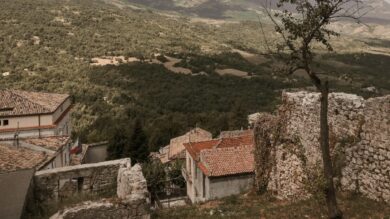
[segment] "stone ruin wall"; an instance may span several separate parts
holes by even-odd
[[[390,96],[368,99],[365,103],[364,112],[364,123],[360,135],[360,141],[355,144],[351,147],[347,149],[346,165],[342,172],[343,176],[341,180],[342,187],[348,190],[356,191],[361,193],[372,199],[390,202]]]
[[[117,172],[117,182],[116,197],[112,197],[109,199],[104,199],[97,201],[88,201],[73,207],[64,209],[51,216],[50,219],[77,219],[81,218],[85,219],[108,218],[139,219],[150,219],[149,208],[150,208],[149,193],[147,189],[147,183],[142,173],[141,165],[136,164],[132,168],[128,162],[125,166],[122,165]]]
[[[336,185],[339,189],[360,192],[370,198],[390,202],[390,126],[389,122],[390,114],[390,96],[365,100],[361,97],[355,95],[340,93],[332,93],[329,97],[329,111],[330,145],[331,153],[334,161],[336,180]],[[271,136],[280,135],[272,147],[272,151],[268,157],[268,162],[272,162],[272,167],[268,173],[267,190],[271,191],[280,199],[301,199],[309,196],[307,182],[312,180],[312,176],[321,171],[322,165],[321,151],[319,143],[319,115],[320,105],[319,101],[320,95],[316,93],[298,92],[297,93],[283,93],[283,102],[274,118],[281,125],[278,134],[271,132]],[[262,123],[257,123],[257,130],[262,129]]]
[[[115,193],[117,185],[118,170],[122,167],[127,165],[130,163],[130,159],[117,160],[90,164],[71,166],[40,171],[36,172],[34,178],[34,193],[35,199],[41,203],[48,203],[59,202],[70,197],[80,194],[84,195],[87,194],[101,196],[108,196]]]

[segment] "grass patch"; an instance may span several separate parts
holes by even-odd
[[[277,219],[282,218],[327,218],[326,204],[313,199],[291,203],[283,201],[270,200],[268,196],[260,196],[250,194],[246,195],[228,197],[219,201],[211,201],[205,203],[171,209],[165,209],[154,213],[152,218],[268,218],[273,218]],[[390,212],[390,206],[384,203],[376,202],[360,196],[349,194],[339,194],[338,201],[345,218],[389,218]]]

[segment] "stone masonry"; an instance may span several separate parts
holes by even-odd
[[[361,97],[355,95],[342,93],[331,93],[329,97],[329,110],[330,146],[331,154],[333,159],[336,185],[339,189],[359,192],[372,199],[390,202],[390,103],[390,95],[382,97],[365,100]],[[261,170],[257,181],[266,181],[267,190],[273,192],[279,199],[300,199],[310,196],[309,182],[313,183],[320,174],[322,169],[322,160],[319,142],[319,128],[320,94],[304,92],[290,93],[285,92],[282,98],[282,104],[274,116],[266,115],[275,120],[272,124],[278,124],[275,128],[264,127],[267,123],[257,123],[255,130],[257,138],[256,145],[257,150],[256,154],[261,154],[261,162],[270,162],[273,166],[267,171]],[[272,139],[272,144],[266,142],[267,138]],[[256,169],[263,168],[259,164]]]
[[[108,196],[115,193],[117,186],[117,182],[118,172],[121,167],[125,167],[130,165],[130,159],[123,159],[97,163],[64,167],[41,171],[36,172],[34,178],[34,189],[35,199],[40,203],[48,203],[59,202],[64,199],[71,197],[77,194],[88,194],[102,196]]]
[[[128,162],[126,165],[120,167],[119,171],[117,171],[117,197],[93,202],[90,201],[82,203],[76,206],[62,210],[53,215],[50,219],[76,219],[81,218],[86,219],[107,218],[114,219],[118,218],[129,219],[146,219],[150,218],[149,209],[150,205],[149,200],[149,193],[147,189],[147,184],[142,172],[141,166],[137,164],[132,168]]]

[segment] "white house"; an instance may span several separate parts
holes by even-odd
[[[21,138],[28,137],[37,137],[63,135],[70,135],[72,130],[70,119],[70,113],[72,105],[71,98],[66,94],[60,94],[37,92],[32,92],[16,90],[0,90],[0,139],[12,139],[17,136]]]
[[[240,193],[248,190],[253,187],[254,177],[254,157],[253,152],[254,148],[253,135],[246,135],[222,138],[199,142],[185,143],[186,153],[186,162],[182,172],[186,182],[188,196],[193,203],[216,199]]]

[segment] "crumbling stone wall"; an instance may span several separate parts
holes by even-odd
[[[134,167],[126,166],[121,167],[118,172],[117,183],[117,198],[105,199],[99,201],[91,202],[92,201],[85,202],[74,207],[65,209],[52,216],[51,219],[76,219],[81,218],[85,219],[108,218],[138,219],[146,219],[150,218],[149,210],[150,206],[149,199],[149,193],[147,189],[147,184],[142,172],[141,166],[137,165],[133,166]]]
[[[91,194],[99,196],[107,196],[111,194],[114,195],[117,187],[118,170],[122,167],[130,166],[130,159],[123,159],[97,163],[64,167],[41,171],[36,172],[34,178],[34,192],[35,198],[38,202],[43,204],[48,203],[58,202],[69,197],[79,194]]]
[[[347,149],[346,165],[342,172],[343,176],[341,182],[343,188],[359,192],[372,199],[390,202],[390,96],[382,97],[369,99],[365,102],[364,113],[364,123],[360,135],[360,142]]]
[[[390,201],[389,192],[390,173],[389,171],[390,163],[389,123],[388,118],[390,117],[389,106],[390,96],[365,100],[361,97],[355,95],[340,93],[331,93],[329,97],[330,148],[334,164],[336,185],[341,189],[358,191],[372,199]],[[319,143],[319,128],[320,94],[316,93],[298,92],[296,93],[283,93],[282,103],[275,116],[276,127],[269,133],[275,142],[271,145],[272,149],[269,158],[273,164],[272,170],[267,181],[267,190],[272,192],[281,199],[298,199],[310,196],[310,190],[307,184],[313,181],[315,176],[319,176],[319,171],[322,164],[321,151]],[[257,130],[264,130],[262,122],[258,122],[255,129],[256,138],[264,138]],[[257,151],[267,147],[261,142],[267,142],[260,139],[256,141]]]

